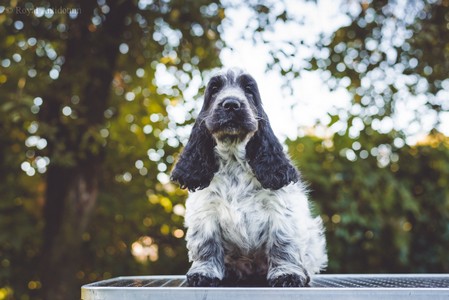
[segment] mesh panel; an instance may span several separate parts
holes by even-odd
[[[413,275],[362,275],[317,275],[313,277],[309,287],[324,288],[449,288],[449,276],[445,275],[438,276],[438,275],[427,276]],[[187,287],[186,281],[184,276],[168,276],[166,277],[153,277],[131,278],[119,278],[102,281],[89,285],[92,287],[178,287]]]

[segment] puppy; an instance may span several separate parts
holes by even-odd
[[[249,74],[239,70],[229,70],[213,77],[207,86],[203,106],[195,123],[188,142],[172,172],[172,179],[190,191],[186,204],[185,224],[187,228],[186,240],[191,267],[187,274],[188,285],[196,287],[208,287],[226,284],[263,283],[275,287],[298,287],[307,286],[311,275],[325,268],[327,264],[326,246],[321,218],[312,216],[305,188],[297,169],[293,166],[273,132],[263,107],[256,82]]]

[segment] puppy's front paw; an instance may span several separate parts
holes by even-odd
[[[220,280],[218,278],[214,277],[210,277],[203,275],[199,273],[194,273],[190,274],[187,274],[187,282],[190,287],[216,287],[220,284]]]
[[[269,286],[274,287],[303,287],[307,286],[310,280],[308,276],[301,276],[297,274],[284,274],[277,277],[270,279],[268,279],[268,282]]]

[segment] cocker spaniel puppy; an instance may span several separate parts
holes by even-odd
[[[192,265],[186,276],[189,286],[217,286],[225,284],[249,284],[262,282],[275,287],[296,287],[307,286],[311,274],[316,273],[326,267],[327,259],[325,240],[321,218],[312,216],[304,185],[298,172],[284,152],[282,146],[274,134],[264,111],[256,82],[250,75],[238,70],[231,70],[212,77],[206,89],[203,106],[195,123],[189,140],[172,173],[172,179],[190,191],[186,204],[185,224],[187,228],[186,240]]]

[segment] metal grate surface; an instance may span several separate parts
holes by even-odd
[[[309,288],[280,288],[258,287],[229,287],[207,288],[187,288],[185,276],[155,276],[133,277],[119,277],[90,284],[82,287],[82,300],[151,299],[182,299],[191,300],[210,299],[225,300],[256,299],[260,300],[277,299],[327,299],[332,296],[332,300],[345,299],[432,299],[449,299],[449,274],[418,274],[396,275],[368,275],[364,274],[338,275],[314,275]]]
[[[434,275],[430,276],[420,275],[323,275],[319,275],[312,279],[311,287],[319,287],[326,288],[330,287],[339,288],[449,288],[449,276],[445,275]]]

